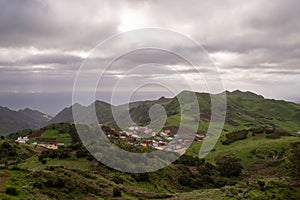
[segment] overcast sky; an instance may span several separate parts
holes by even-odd
[[[85,1],[73,0],[0,0],[0,105],[16,109],[29,107],[53,114],[70,105],[74,80],[77,71],[84,60],[96,45],[113,35],[140,28],[147,28],[151,27],[169,29],[183,34],[201,44],[206,50],[219,72],[226,90],[249,90],[263,95],[268,98],[283,99],[293,101],[300,101],[300,2],[296,0],[276,0],[272,1],[262,0],[243,1],[237,0],[186,1],[174,0],[137,0],[119,1],[89,0]],[[118,80],[126,70],[122,72],[119,68],[134,63],[155,61],[178,69],[182,75],[188,77],[195,72],[180,60],[164,53],[154,53],[150,50],[135,53],[122,60],[110,75],[107,82],[100,88],[97,98],[108,101],[108,93],[112,89],[109,80]],[[164,95],[164,91],[153,86],[136,95],[132,100],[155,98]],[[186,89],[183,85],[179,85],[176,90]],[[103,55],[101,59],[108,59],[109,56]],[[199,86],[198,91],[206,90]],[[163,38],[166,43],[169,38]],[[144,79],[148,77],[138,77]]]

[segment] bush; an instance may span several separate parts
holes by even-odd
[[[5,193],[9,195],[18,196],[18,192],[15,187],[7,187]]]
[[[47,160],[43,159],[41,161],[42,164],[46,164],[47,162]]]
[[[121,191],[118,187],[114,187],[113,190],[113,197],[121,197],[122,195]]]
[[[123,184],[124,183],[124,179],[120,176],[115,175],[112,179],[112,181],[116,183],[117,184]]]
[[[44,185],[42,184],[44,183],[37,181],[39,182],[35,182],[33,185],[35,188],[42,189]]]
[[[136,181],[141,182],[149,182],[149,174],[147,173],[142,173],[138,174],[132,174],[132,176]]]
[[[190,176],[185,174],[180,176],[179,175],[178,182],[179,184],[185,186],[189,186],[193,183],[191,183],[192,180]]]
[[[226,140],[221,143],[224,145],[228,145],[236,141],[246,139],[248,134],[248,130],[239,130],[237,131],[236,131],[226,134]]]
[[[222,177],[239,177],[242,172],[243,167],[242,166],[240,162],[241,160],[233,155],[224,155],[226,156],[221,156],[217,157],[216,162],[217,167]]]
[[[291,134],[286,131],[277,129],[274,129],[276,130],[272,133],[266,136],[267,138],[272,139],[277,139],[281,137],[282,136],[291,136]]]

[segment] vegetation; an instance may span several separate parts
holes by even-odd
[[[241,163],[241,159],[237,158],[233,155],[223,155],[225,156],[221,156],[217,157],[216,162],[217,168],[220,172],[221,176],[228,177],[237,177],[241,175],[243,167],[242,167]]]
[[[292,149],[291,153],[289,157],[290,164],[289,167],[290,171],[289,171],[291,176],[293,180],[297,181],[297,184],[300,184],[300,142],[296,142],[298,143],[292,143]]]
[[[198,159],[198,155],[202,142],[194,142],[184,155],[167,167],[154,172],[136,174],[120,172],[106,166],[94,159],[81,143],[73,123],[56,123],[37,130],[29,129],[12,134],[0,140],[0,199],[173,199],[295,199],[299,199],[300,155],[300,145],[299,138],[296,133],[300,130],[299,119],[299,105],[282,101],[269,100],[255,94],[236,91],[231,93],[227,92],[228,100],[228,109],[226,122],[220,139],[205,159]],[[131,111],[135,121],[145,124],[149,123],[148,109],[155,103],[159,103],[165,107],[168,117],[166,126],[178,126],[180,119],[180,109],[177,101],[173,99],[162,98],[156,101],[136,102],[131,105]],[[14,141],[17,137],[31,135],[29,143],[34,142],[34,138],[55,138],[66,143],[65,147],[60,147],[56,150],[52,150],[30,144],[21,144]],[[127,151],[138,153],[142,153],[154,151],[154,149],[130,145],[121,140],[110,140],[116,145]],[[208,127],[211,113],[206,109],[199,118],[199,131],[206,132]],[[198,92],[197,97],[201,108],[208,108],[211,104],[209,95]],[[111,124],[104,127],[104,131],[112,135],[116,134],[116,126]],[[104,108],[108,105],[96,101],[96,105],[104,109],[106,115],[109,115],[109,110]],[[124,163],[131,164],[139,161],[127,159]],[[123,159],[122,154],[113,159]],[[100,119],[104,121],[112,118],[108,117]],[[94,146],[102,145],[101,141]],[[99,108],[97,115],[101,117]]]
[[[248,130],[236,130],[238,131],[234,131],[225,135],[226,136],[226,140],[222,142],[222,144],[227,145],[228,145],[238,140],[242,140],[247,138],[248,132]]]

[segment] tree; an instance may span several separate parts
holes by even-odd
[[[242,172],[243,167],[242,166],[240,162],[241,160],[233,155],[223,155],[225,156],[220,156],[216,158],[216,162],[217,168],[221,175],[221,176],[226,177],[238,177]]]

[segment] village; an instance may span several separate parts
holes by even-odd
[[[194,138],[188,137],[184,137],[177,134],[178,128],[176,127],[168,127],[161,131],[157,132],[152,129],[145,126],[140,126],[134,125],[130,126],[124,130],[117,131],[113,128],[103,124],[99,124],[99,125],[110,140],[123,140],[128,144],[133,145],[139,147],[148,147],[153,148],[158,150],[162,150],[171,151],[179,153],[185,153],[185,150],[193,141],[200,142],[204,140],[206,136],[206,132],[202,131],[197,133]],[[66,145],[63,143],[59,143],[56,138],[49,138],[35,137],[31,135],[22,137],[18,137],[15,141],[21,143],[26,143],[39,146],[44,148],[56,150],[60,147],[64,147]]]
[[[150,147],[159,150],[163,150],[176,152],[181,154],[185,153],[186,148],[190,145],[193,141],[200,142],[204,140],[206,136],[206,132],[202,131],[197,133],[194,138],[188,137],[184,137],[177,134],[178,128],[174,127],[165,128],[163,131],[157,132],[150,128],[134,125],[133,125],[124,130],[116,131],[112,128],[112,134],[106,134],[108,138],[113,140],[120,139],[125,141],[131,145],[145,147]],[[105,125],[99,125],[102,127]]]
[[[63,147],[66,145],[63,143],[58,143],[56,138],[35,138],[35,142],[30,143],[30,144],[35,145],[42,147],[44,147],[48,149],[52,149],[55,150],[59,148],[59,147]],[[26,144],[24,143],[29,143],[30,138],[29,136],[25,136],[23,137],[19,137],[14,141],[21,143]]]

